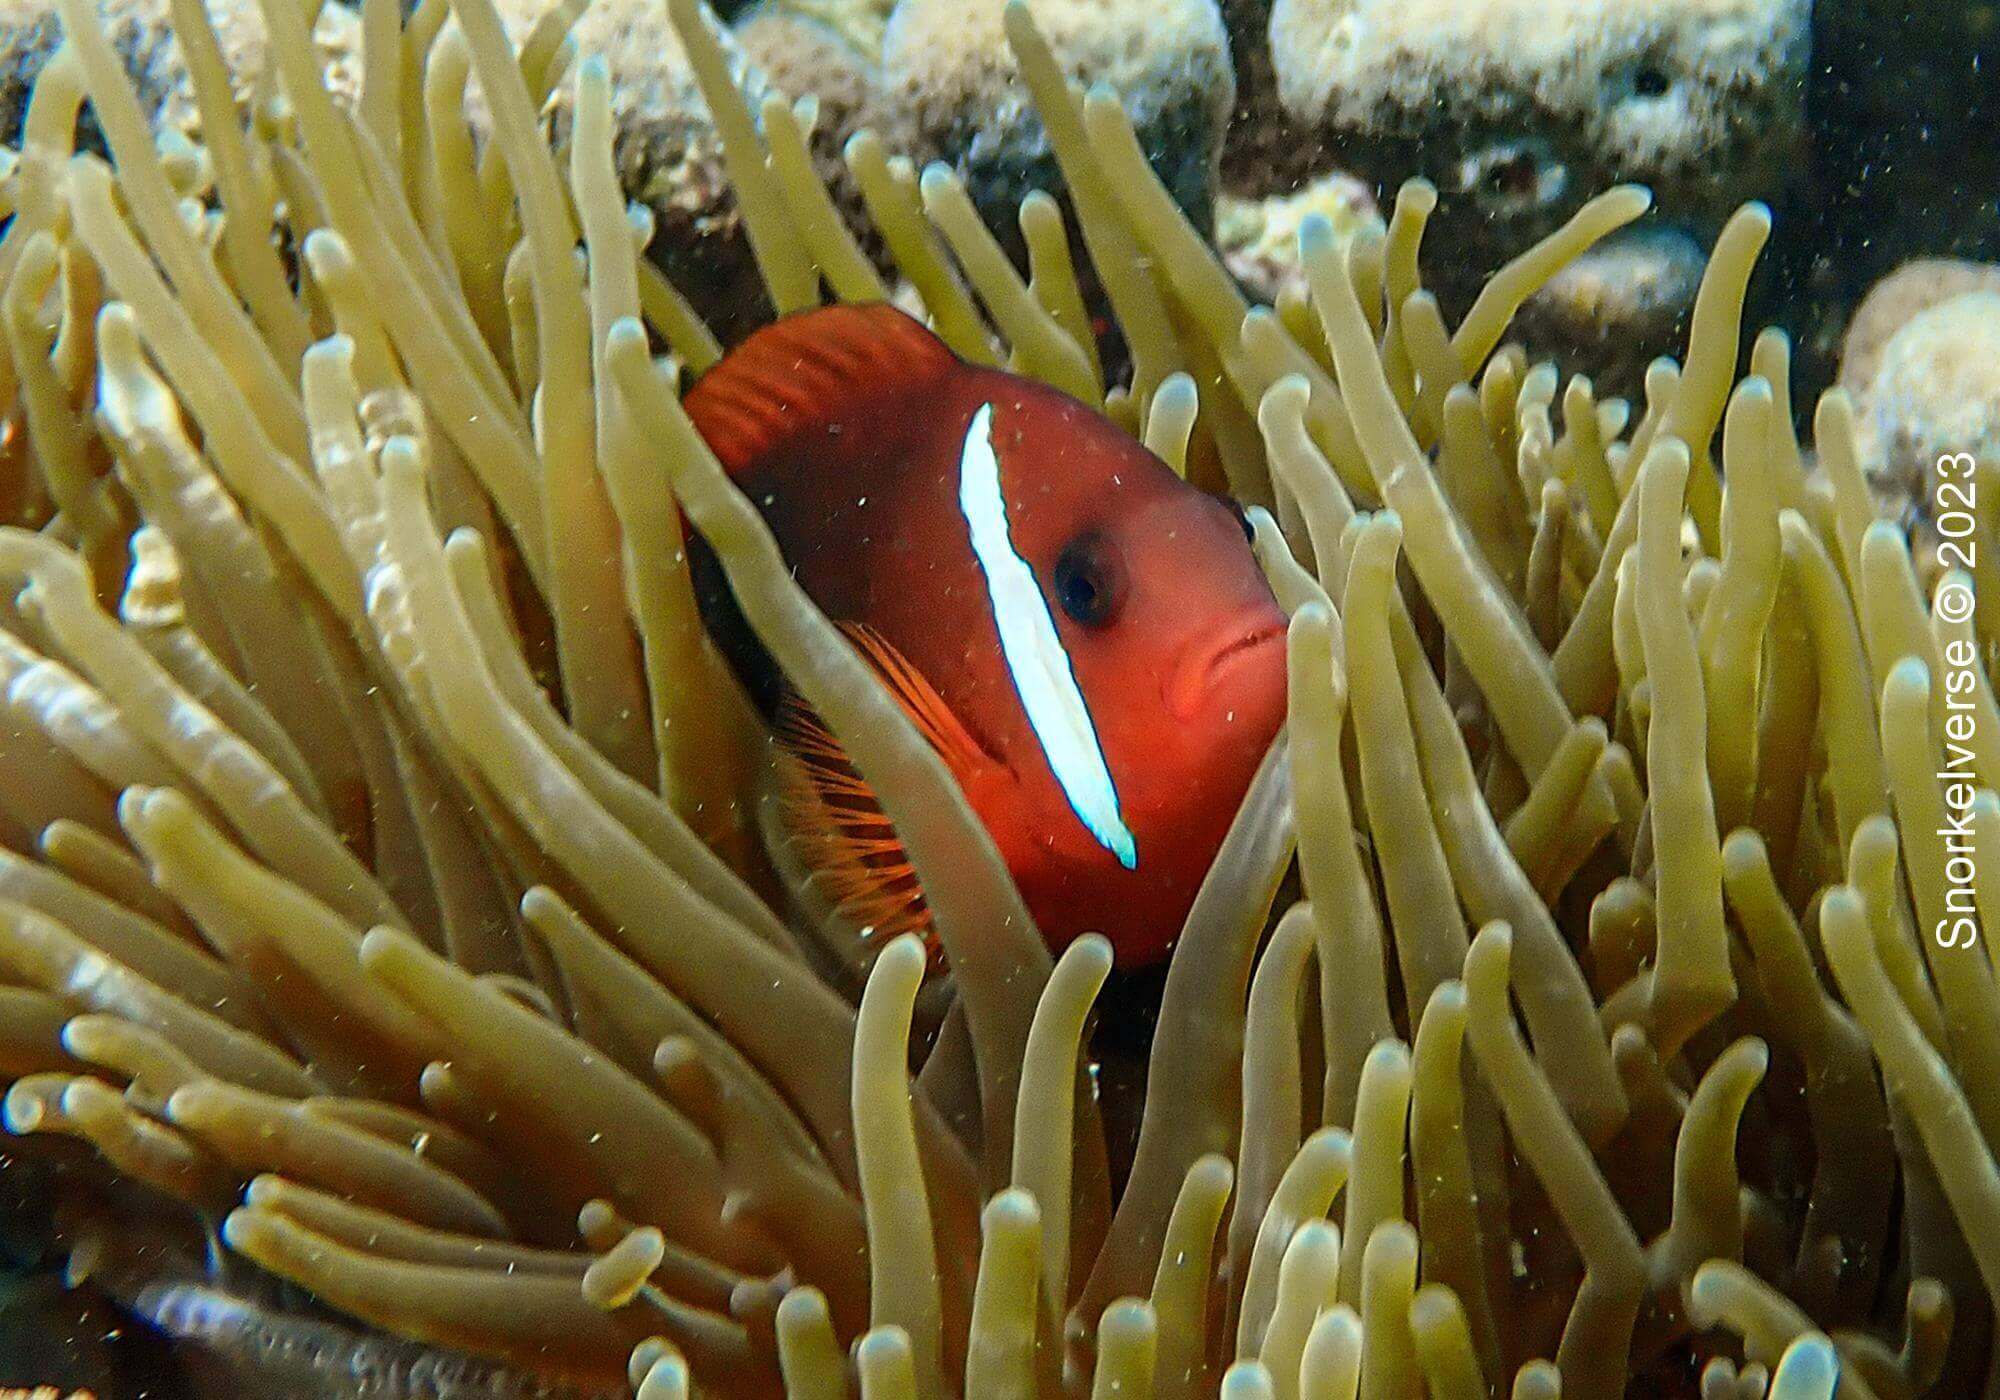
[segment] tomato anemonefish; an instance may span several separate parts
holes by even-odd
[[[1058,949],[1086,930],[1104,933],[1123,967],[1158,961],[1169,947],[1286,709],[1284,619],[1249,547],[1247,524],[1233,506],[1192,487],[1137,441],[1082,403],[1037,381],[964,362],[920,323],[886,304],[834,306],[791,316],[755,333],[689,388],[685,409],[740,489],[760,508],[804,591],[841,627],[945,761],[996,844],[1047,940]],[[930,926],[918,881],[871,792],[828,730],[779,676],[742,621],[712,554],[691,548],[697,592],[712,635],[764,709],[787,755],[779,818],[792,855],[871,941]]]

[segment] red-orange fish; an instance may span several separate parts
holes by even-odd
[[[1130,436],[1080,402],[1035,380],[963,362],[922,325],[887,305],[832,307],[789,317],[754,334],[691,387],[685,407],[734,480],[762,511],[804,590],[842,628],[941,755],[994,840],[1047,940],[1058,949],[1085,931],[1103,932],[1126,967],[1159,960],[1171,944],[1254,772],[1284,718],[1285,621],[1249,548],[1245,521],[1233,506],[1192,487]],[[774,672],[740,620],[712,557],[697,548],[693,565],[708,624],[794,758],[781,811],[792,850],[850,920],[877,937],[930,928],[921,890],[891,827],[832,735]]]

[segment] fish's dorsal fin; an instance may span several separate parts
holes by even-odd
[[[697,380],[684,396],[684,406],[696,427],[727,470],[734,475],[790,437],[836,420],[851,404],[889,389],[914,389],[942,377],[961,364],[945,343],[912,317],[887,303],[836,304],[788,316],[755,332]]]

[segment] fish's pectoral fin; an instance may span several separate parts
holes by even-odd
[[[774,717],[774,733],[786,756],[779,773],[778,814],[793,856],[811,872],[812,883],[843,919],[853,923],[871,948],[910,931],[923,936],[935,959],[940,955],[930,912],[913,865],[874,791],[820,716],[803,697],[787,686]],[[931,683],[886,637],[862,623],[837,623],[925,739],[936,749],[961,784],[998,771],[998,761],[981,745]]]
[[[871,666],[895,701],[942,757],[964,787],[974,774],[999,765],[999,760],[978,740],[925,675],[877,630],[863,623],[841,622],[836,625]]]
[[[930,913],[913,865],[874,792],[849,759],[843,746],[803,697],[787,687],[774,718],[774,731],[784,755],[778,766],[777,815],[791,854],[808,872],[812,886],[842,920],[852,925],[870,951],[905,933],[919,933],[936,961],[939,951]]]

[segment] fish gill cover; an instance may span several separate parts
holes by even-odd
[[[1794,437],[1788,339],[1764,332],[1738,381],[1744,295],[1772,219],[1747,204],[1714,239],[1680,363],[1654,364],[1633,407],[1505,343],[1524,300],[1649,205],[1636,186],[1598,194],[1448,317],[1420,276],[1435,188],[1406,183],[1386,225],[1298,221],[1294,294],[1254,308],[1153,171],[1115,91],[1074,86],[1018,1],[1004,23],[1069,197],[1020,203],[1032,278],[1020,278],[950,170],[916,172],[865,131],[845,151],[877,243],[860,244],[811,163],[811,102],[746,101],[698,0],[670,0],[772,306],[910,296],[954,349],[1079,393],[1191,479],[1241,499],[1289,627],[1289,715],[1207,876],[1167,969],[1143,1077],[1090,1049],[1110,950],[1085,936],[1053,960],[944,766],[791,572],[680,408],[676,382],[722,351],[691,305],[643,259],[619,177],[608,69],[586,55],[557,145],[537,114],[563,76],[565,9],[515,47],[489,0],[364,5],[358,101],[336,97],[298,6],[267,4],[272,69],[239,110],[202,7],[175,5],[204,144],[157,138],[91,0],[61,0],[64,42],[37,75],[0,245],[7,433],[0,469],[0,1037],[9,1253],[58,1263],[70,1288],[30,1326],[169,1335],[184,1372],[227,1393],[984,1397],[1967,1396],[1987,1376],[2000,1263],[2000,996],[1986,948],[1994,887],[1961,884],[1961,855],[2000,864],[1993,462],[1965,465],[1976,558],[1877,518],[1849,394],[1819,400],[1810,452]],[[908,847],[950,969],[937,1010],[916,939],[886,945],[851,1002],[810,896],[760,854],[763,735],[699,626],[679,545],[682,513],[719,556],[749,626],[844,746]],[[1120,333],[1116,380],[1084,310],[1100,294]],[[490,117],[478,150],[460,104],[474,73]],[[72,151],[87,99],[111,159]]]

